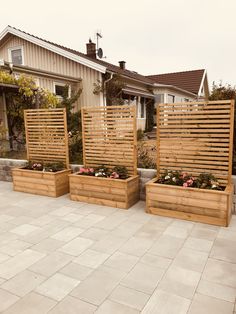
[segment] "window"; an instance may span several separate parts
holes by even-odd
[[[63,83],[61,83],[55,82],[54,85],[54,92],[57,97],[58,95],[58,98],[62,98],[65,94],[66,92],[66,96],[69,97],[70,97],[70,86]],[[67,86],[67,91],[66,89]]]
[[[11,62],[15,65],[22,65],[24,64],[23,55],[23,47],[17,47],[13,48],[10,48],[9,51],[9,62]]]
[[[175,101],[175,96],[173,95],[168,94],[168,103],[174,103]]]
[[[141,97],[140,108],[140,118],[145,118],[145,98],[143,97]]]
[[[184,98],[184,102],[189,102],[189,99],[188,98]]]

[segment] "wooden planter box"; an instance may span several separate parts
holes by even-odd
[[[146,184],[146,211],[149,213],[170,217],[177,218],[199,222],[222,226],[228,226],[231,216],[233,189],[233,184],[228,185],[224,191],[209,190],[193,188],[185,188],[181,187],[155,183],[157,180],[157,177]]]
[[[104,178],[91,176],[87,176],[75,174],[69,175],[70,190],[70,194],[71,200],[103,205],[125,209],[127,209],[137,202],[139,199],[139,176],[132,176],[125,180],[120,179]]]
[[[12,171],[13,183],[13,187],[14,191],[17,191],[46,196],[54,197],[58,197],[67,193],[69,193],[69,180],[68,176],[72,171],[68,169],[56,172],[47,172],[37,171],[19,168],[13,168]]]

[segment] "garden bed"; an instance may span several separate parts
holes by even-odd
[[[118,179],[106,178],[90,176],[83,176],[77,173],[69,175],[70,192],[70,196],[71,200],[84,202],[114,207],[125,209],[127,209],[136,203],[139,199],[139,175],[133,176],[126,179]]]
[[[71,170],[67,169],[55,172],[47,172],[31,170],[26,169],[22,168],[13,168],[12,171],[13,183],[13,187],[14,191],[17,191],[46,196],[54,197],[58,197],[67,193],[69,193],[69,180],[68,176],[71,172]]]
[[[231,215],[232,203],[233,185],[229,184],[224,191],[213,190],[193,188],[184,188],[180,186],[167,185],[156,183],[157,178],[155,178],[146,184],[146,212],[157,215],[170,217],[217,225],[222,226],[228,226]]]

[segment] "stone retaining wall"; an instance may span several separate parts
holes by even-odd
[[[0,158],[0,181],[12,181],[11,170],[11,168],[16,167],[21,167],[26,165],[27,161],[25,160],[3,159]],[[146,169],[138,168],[138,173],[140,177],[140,198],[141,200],[145,200],[145,183],[147,182],[156,176],[156,170],[154,169]],[[236,176],[232,176],[232,180],[234,184],[233,210],[234,214],[236,213]],[[71,167],[73,171],[74,172],[78,171],[80,166],[82,165],[76,165],[72,164]]]

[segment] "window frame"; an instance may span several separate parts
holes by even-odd
[[[23,66],[25,65],[24,54],[24,48],[22,44],[21,46],[17,46],[9,48],[8,49],[8,58],[9,62],[16,66]],[[17,50],[21,49],[19,50],[21,50],[22,58],[22,64],[17,64],[13,63],[12,58],[12,51]]]
[[[65,87],[67,84],[68,86],[68,98],[72,97],[71,96],[71,85],[66,83],[58,82],[54,81],[53,84],[53,92],[57,98],[58,97],[60,99],[62,99],[62,96],[61,95],[57,95],[56,92],[56,86],[60,86]]]

